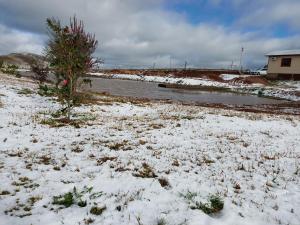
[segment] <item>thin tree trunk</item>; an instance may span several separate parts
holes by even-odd
[[[70,89],[69,93],[68,106],[68,119],[70,122],[71,114],[71,103],[73,96],[73,80],[71,77],[70,82]]]

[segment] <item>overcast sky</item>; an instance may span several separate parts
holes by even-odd
[[[227,68],[233,63],[238,66],[241,50],[244,46],[244,66],[253,67],[259,67],[266,63],[265,53],[275,50],[300,49],[300,0],[294,0],[159,0],[0,0],[0,54],[5,54],[13,52],[31,52],[41,54],[47,38],[45,22],[47,17],[53,17],[61,19],[63,23],[68,23],[69,17],[75,15],[84,21],[87,31],[95,34],[99,42],[99,46],[95,55],[103,58],[107,67],[150,67],[155,63],[156,67],[169,67],[171,62],[171,67],[178,67],[183,66],[186,60],[190,67],[220,67]]]

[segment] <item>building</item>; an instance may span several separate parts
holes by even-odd
[[[278,51],[272,52],[266,55],[269,59],[268,60],[268,72],[267,77],[273,79],[289,79],[300,80],[300,50],[288,50],[284,51]]]

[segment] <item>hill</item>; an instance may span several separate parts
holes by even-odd
[[[0,55],[0,61],[3,61],[4,64],[12,64],[18,66],[19,68],[23,68],[26,69],[30,67],[30,65],[29,67],[31,61],[34,60],[45,62],[45,57],[37,54],[29,53],[10,53],[12,54],[4,55]]]

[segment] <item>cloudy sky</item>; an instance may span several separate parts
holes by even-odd
[[[95,54],[105,60],[105,67],[149,67],[154,66],[161,67],[182,67],[186,61],[189,67],[204,67],[209,68],[216,67],[228,68],[231,64],[238,65],[242,46],[245,49],[243,63],[245,67],[258,67],[267,63],[264,54],[274,50],[300,49],[300,0],[159,0],[9,0],[0,0],[0,54],[6,54],[12,52],[26,52],[43,53],[43,47],[47,40],[45,20],[48,16],[61,19],[63,23],[68,23],[69,17],[75,15],[84,21],[87,31],[95,33],[100,45]]]

